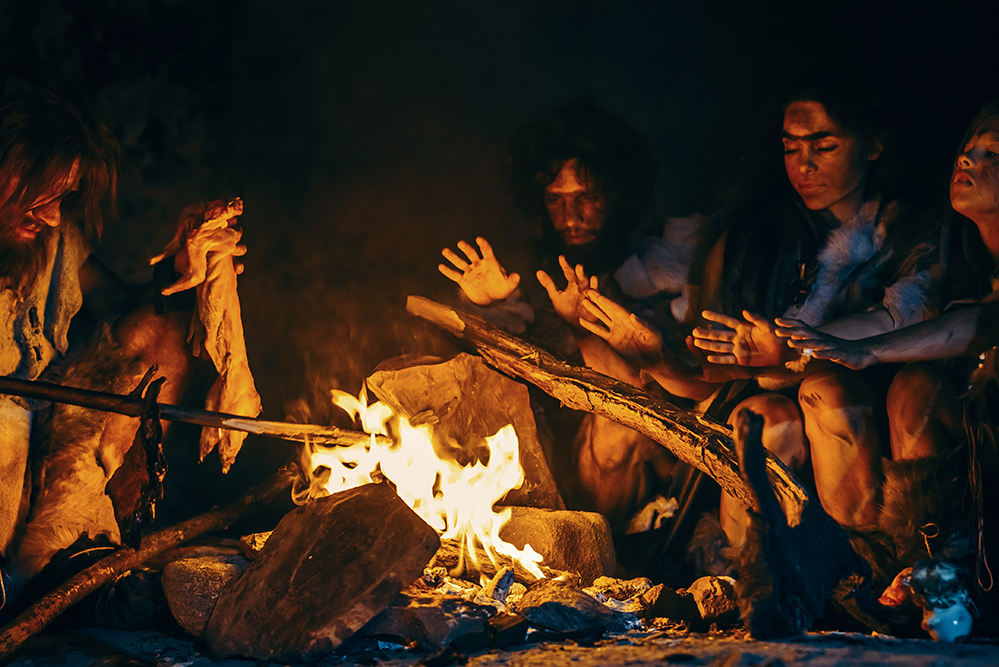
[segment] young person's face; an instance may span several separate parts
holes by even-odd
[[[783,137],[786,171],[792,185],[810,210],[827,210],[843,222],[853,216],[863,202],[864,187],[870,163],[882,153],[880,145],[867,150],[856,137],[844,131],[840,124],[831,118],[822,104],[814,101],[794,101],[787,107],[784,118]]]
[[[999,119],[994,119],[991,123],[980,129],[965,145],[954,166],[950,187],[951,204],[955,211],[971,219],[979,225],[999,223]]]
[[[572,246],[580,246],[588,244],[596,240],[606,219],[607,201],[590,179],[579,173],[578,160],[572,159],[565,163],[554,181],[545,188],[545,204],[552,223],[563,242]]]

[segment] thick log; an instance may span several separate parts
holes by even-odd
[[[681,460],[707,473],[726,491],[749,507],[755,507],[756,498],[743,482],[733,446],[730,428],[681,409],[631,386],[584,367],[574,366],[558,359],[537,346],[506,332],[476,316],[460,312],[438,303],[418,296],[409,296],[407,304],[409,312],[433,323],[469,344],[493,366],[502,372],[531,382],[570,408],[586,411],[625,425],[665,446]],[[805,506],[818,501],[775,456],[768,455],[766,467],[772,486],[792,526],[796,525]]]
[[[286,440],[330,446],[346,446],[370,442],[371,435],[365,433],[317,425],[277,422],[194,408],[158,403],[157,406],[162,419],[218,428],[242,431]],[[0,377],[0,395],[10,395],[68,404],[140,418],[142,412],[142,398],[76,388],[47,382],[26,380],[8,377]],[[382,442],[392,444],[387,438]]]
[[[288,489],[298,469],[289,467],[281,470],[259,486],[252,489],[241,499],[223,508],[217,508],[174,526],[146,536],[142,542],[142,548],[137,551],[129,548],[121,549],[78,574],[31,606],[4,628],[0,636],[0,661],[4,660],[30,637],[47,626],[64,611],[119,575],[143,563],[151,558],[198,536],[224,528],[257,507],[273,500]]]

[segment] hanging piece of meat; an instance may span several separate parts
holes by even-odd
[[[180,279],[162,292],[167,295],[196,286],[197,301],[196,315],[192,320],[189,339],[197,356],[208,355],[219,374],[206,399],[205,409],[251,417],[258,416],[262,408],[247,359],[236,280],[237,273],[232,254],[220,254],[212,251],[218,244],[219,239],[231,236],[238,242],[240,231],[234,227],[236,217],[243,213],[243,202],[238,198],[231,200],[220,200],[188,207],[183,211],[177,233],[162,254],[152,259],[152,264],[174,255],[186,248],[187,264]],[[201,460],[218,445],[223,472],[228,471],[240,449],[246,433],[205,426],[200,441]]]

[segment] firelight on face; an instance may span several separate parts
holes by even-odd
[[[852,216],[862,203],[864,184],[870,163],[880,155],[881,149],[879,145],[866,152],[856,137],[846,133],[838,123],[830,117],[822,104],[814,101],[794,101],[786,109],[783,130],[783,139],[787,176],[809,210],[827,210],[842,222]]]
[[[591,243],[596,240],[605,220],[607,204],[605,197],[596,190],[592,181],[583,179],[578,171],[578,159],[572,159],[565,163],[554,181],[545,188],[545,200],[547,211],[557,233],[567,245],[580,246]]]
[[[954,167],[950,188],[950,196],[952,205],[955,210],[973,220],[978,221],[999,217],[999,129],[994,122],[990,128],[986,128],[972,137],[964,147]]]
[[[47,227],[57,228],[61,223],[61,206],[64,198],[72,192],[76,191],[79,185],[79,159],[77,159],[67,174],[47,188],[31,205],[22,222],[15,232],[17,238],[24,242],[32,241]]]

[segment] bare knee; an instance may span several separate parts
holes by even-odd
[[[893,459],[911,459],[936,453],[946,446],[947,435],[956,430],[958,422],[958,408],[952,391],[942,373],[934,365],[923,363],[911,363],[903,367],[896,375],[888,391],[887,402]]]
[[[729,421],[731,426],[735,417],[741,410],[747,409],[764,417],[763,445],[792,469],[800,469],[807,459],[807,448],[804,436],[801,414],[795,402],[782,395],[774,393],[767,393],[750,397],[739,404],[733,411]]]

